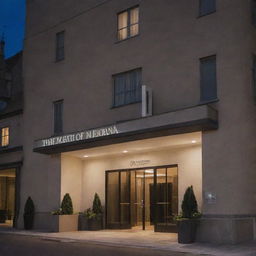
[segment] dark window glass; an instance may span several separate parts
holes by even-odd
[[[122,40],[138,35],[139,31],[139,7],[134,7],[118,14],[118,39],[119,41]]]
[[[256,103],[256,57],[254,54],[253,59],[253,69],[252,67],[253,73],[253,95],[255,105]]]
[[[64,45],[65,35],[64,31],[57,33],[56,36],[56,61],[60,61],[64,59]]]
[[[252,22],[253,25],[256,26],[256,0],[251,0],[251,8]]]
[[[217,99],[217,90],[216,71],[216,56],[212,56],[200,59],[200,73],[201,93],[201,102],[205,102]]]
[[[124,105],[141,101],[141,82],[142,84],[141,77],[141,69],[137,69],[135,70],[115,75],[114,78],[114,101],[113,105],[116,106],[114,107]]]
[[[58,134],[63,132],[63,101],[61,100],[62,101],[57,101],[53,103],[54,105],[54,134]]]
[[[198,8],[200,8],[199,13],[200,16],[206,15],[212,13],[216,11],[216,0],[200,0],[200,4],[199,2],[200,7]]]

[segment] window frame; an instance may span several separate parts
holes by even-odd
[[[252,93],[254,105],[256,105],[256,54],[253,54],[252,57]]]
[[[1,134],[0,148],[5,148],[9,146],[10,144],[10,126],[5,126],[0,128]],[[3,139],[7,137],[8,139],[8,143],[7,145],[3,145]],[[4,129],[8,129],[8,135],[3,136],[2,134]]]
[[[56,135],[60,135],[63,134],[63,121],[64,105],[64,100],[62,99],[54,101],[53,102],[52,104],[53,108],[53,133],[56,137]],[[55,106],[58,104],[56,103],[61,103],[62,105],[61,121],[61,131],[56,131],[56,125],[55,127],[56,122],[55,117]]]
[[[55,35],[55,62],[60,62],[64,60],[65,60],[65,40],[66,34],[65,30],[64,30],[57,32]],[[63,34],[63,47],[59,47],[58,40],[58,35],[60,35]],[[58,57],[59,49],[63,49],[63,54],[62,58],[60,58]]]
[[[116,33],[117,43],[120,42],[133,38],[139,36],[140,32],[140,8],[139,4],[136,5],[131,7],[123,10],[117,13],[116,18],[117,16],[117,23],[116,25],[117,29]],[[127,27],[126,27],[119,29],[119,15],[126,12],[128,13],[127,18]],[[135,9],[138,8],[138,23],[131,24],[130,21],[131,17],[130,12],[131,14],[131,10]],[[135,35],[131,36],[130,31],[130,29],[132,25],[138,25],[138,33]],[[119,39],[119,31],[123,30],[123,29],[127,28],[127,37],[123,39]]]
[[[251,0],[250,3],[251,18],[251,22],[252,26],[256,27],[256,0]],[[255,14],[253,13],[255,12]],[[254,10],[255,8],[255,11]]]
[[[200,78],[199,76],[200,82],[200,104],[204,104],[208,103],[215,102],[219,101],[218,96],[218,91],[217,74],[217,54],[213,54],[205,57],[199,58],[199,72]],[[201,67],[202,69],[202,61],[204,60],[208,60],[211,59],[215,59],[215,78],[216,82],[215,85],[216,93],[216,97],[211,99],[206,100],[202,98],[202,90],[203,86],[202,81],[202,72]]]
[[[201,11],[202,1],[205,1],[203,0],[199,0],[199,5],[198,14],[198,18],[206,16],[217,12],[217,0],[215,0],[215,9],[212,11],[202,14]]]
[[[116,73],[112,75],[112,104],[111,109],[116,108],[122,107],[134,104],[141,103],[142,101],[142,97],[140,97],[140,99],[132,101],[134,102],[125,103],[118,105],[115,104],[116,100],[114,99],[116,98],[115,91],[115,77],[119,75],[130,73],[137,70],[141,72],[141,83],[140,87],[141,86],[143,85],[142,76],[142,67],[137,67],[139,68],[136,68],[126,71],[118,73]]]

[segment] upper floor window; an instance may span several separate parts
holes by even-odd
[[[256,55],[254,55],[253,58],[253,65],[252,69],[253,73],[253,97],[255,105],[256,103]]]
[[[59,134],[63,132],[63,100],[58,100],[60,101],[56,101],[53,103],[54,111],[54,134]]]
[[[216,68],[216,55],[200,59],[200,78],[201,98],[201,102],[205,102],[212,101],[217,99],[217,87]]]
[[[141,101],[141,90],[142,80],[141,69],[136,69],[131,71],[118,74],[113,76],[114,82],[114,89],[113,106],[115,107],[124,105]]]
[[[199,4],[199,16],[203,16],[209,14],[210,14],[216,11],[216,0],[198,0],[200,1]]]
[[[131,8],[118,14],[118,39],[119,41],[122,40],[135,36],[139,34],[139,7],[133,7],[135,8]]]
[[[256,0],[251,0],[251,8],[252,22],[253,25],[256,26]]]
[[[6,128],[2,128],[1,131],[1,146],[4,147],[9,145],[9,127],[4,127]]]
[[[63,31],[56,34],[56,61],[59,61],[64,60],[65,54],[64,50],[64,46],[65,32]]]

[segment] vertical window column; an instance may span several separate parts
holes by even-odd
[[[217,87],[216,68],[216,55],[200,59],[200,78],[201,98],[201,102],[205,102],[212,101],[217,99]]]
[[[4,127],[6,128],[2,128],[1,131],[1,146],[4,147],[8,146],[9,144],[9,127]]]
[[[256,0],[251,0],[251,10],[252,24],[253,25],[256,27]]]
[[[63,132],[63,100],[58,100],[60,101],[57,101],[53,103],[54,111],[54,134],[59,134]]]
[[[253,97],[255,105],[256,103],[256,55],[253,56],[253,61],[252,74],[253,72],[252,76],[253,75],[252,79],[253,79],[252,83],[253,87],[252,90],[253,88]]]
[[[65,32],[63,31],[56,34],[56,61],[59,61],[64,60],[65,55],[64,46]]]

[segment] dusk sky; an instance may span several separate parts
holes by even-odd
[[[14,55],[18,52],[23,48],[24,31],[25,17],[25,0],[0,0],[0,37],[1,39],[4,32],[4,38],[6,43],[5,48],[5,57],[7,58]]]

